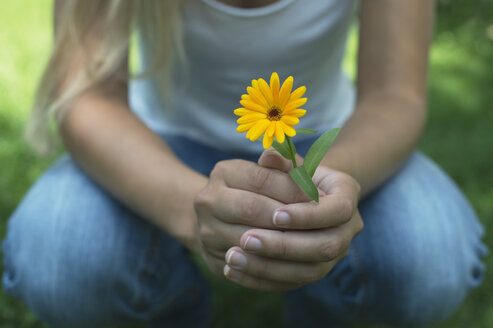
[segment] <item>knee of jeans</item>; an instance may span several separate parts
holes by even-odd
[[[43,321],[54,327],[97,327],[135,320],[164,322],[174,315],[174,320],[181,320],[179,316],[192,318],[192,314],[202,317],[207,306],[208,291],[204,281],[199,279],[199,274],[194,266],[187,258],[182,246],[153,228],[139,230],[140,224],[129,230],[132,240],[125,239],[120,235],[110,243],[111,237],[97,236],[96,232],[91,230],[91,225],[77,228],[81,230],[90,230],[95,239],[87,240],[64,234],[57,234],[55,229],[46,224],[44,228],[31,229],[22,223],[23,218],[18,215],[11,219],[15,226],[11,228],[4,244],[5,273],[3,277],[4,287],[7,292],[20,299]],[[126,218],[120,217],[123,226]]]
[[[425,326],[441,321],[453,313],[461,303],[471,288],[471,279],[475,279],[474,275],[483,270],[482,266],[479,262],[464,269],[452,258],[431,258],[424,254],[416,254],[414,258],[410,256],[407,260],[388,261],[381,267],[374,299],[377,308],[378,320],[387,323],[400,326],[410,326],[414,327]]]
[[[196,277],[181,245],[134,214],[105,193],[73,165],[66,160],[46,173],[30,191],[9,221],[4,250],[5,269],[3,284],[6,291],[22,300],[42,320],[56,327],[96,327],[117,320],[144,319],[153,315],[154,307],[171,302],[173,297],[187,298],[181,296],[190,286],[189,281]],[[167,279],[172,275],[177,277],[168,284]]]
[[[50,239],[50,235],[35,237],[24,232],[21,240],[5,240],[5,270],[3,276],[3,283],[5,291],[23,301],[27,306],[39,319],[53,327],[99,327],[113,316],[110,297],[109,299],[111,285],[109,281],[116,273],[109,254],[102,250],[96,254],[89,255],[82,252],[72,252],[78,249],[72,245],[63,245],[60,240]],[[64,255],[57,253],[58,247],[67,251]],[[25,240],[32,238],[36,241],[36,245]],[[88,261],[83,259],[90,256],[93,260]],[[67,261],[67,256],[76,260]]]

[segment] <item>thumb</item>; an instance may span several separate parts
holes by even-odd
[[[258,165],[267,168],[276,169],[288,173],[293,169],[293,165],[291,161],[283,157],[278,151],[271,147],[265,150],[261,155],[258,160]],[[324,191],[319,188],[317,188],[319,192],[319,196],[323,197],[327,195]],[[302,165],[302,158],[296,155],[297,165]]]
[[[263,167],[276,169],[287,173],[294,168],[291,161],[284,158],[278,151],[271,147],[265,150],[261,155],[258,160],[258,165]]]

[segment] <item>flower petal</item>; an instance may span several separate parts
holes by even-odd
[[[294,101],[300,98],[304,95],[306,91],[306,87],[305,86],[301,86],[292,92],[290,98],[289,97],[289,102]]]
[[[267,101],[269,105],[269,107],[273,106],[273,96],[270,88],[266,81],[264,79],[260,78],[258,81],[258,85],[259,89]]]
[[[271,120],[270,124],[266,130],[266,135],[273,136],[275,132],[276,128],[276,122],[272,121]]]
[[[260,91],[252,87],[248,87],[247,89],[250,96],[251,100],[267,108],[271,108],[270,107],[266,100]]]
[[[258,121],[257,122],[251,129],[250,140],[253,141],[257,140],[265,131],[268,126],[270,122],[269,120],[265,119]]]
[[[244,115],[258,113],[258,112],[246,109],[247,108],[238,108],[234,110],[234,114],[238,116],[242,116]]]
[[[303,105],[307,102],[307,98],[301,98],[294,101],[290,101],[286,106],[284,110],[284,111],[289,113],[291,111]]]
[[[291,126],[296,125],[299,123],[299,119],[293,116],[290,116],[284,115],[281,119],[282,122],[286,123],[286,124]]]
[[[302,109],[294,109],[287,112],[287,111],[283,114],[291,116],[300,117],[304,116],[306,114],[306,110]]]
[[[248,139],[250,139],[251,133],[252,133],[252,129],[250,128],[247,133],[245,137]],[[256,124],[256,122],[254,123],[250,123],[254,125],[255,124]]]
[[[250,130],[252,126],[253,126],[257,123],[256,122],[253,122],[244,124],[238,126],[236,130],[238,131],[236,132],[242,133]]]
[[[266,118],[266,115],[261,113],[253,113],[255,114],[251,114],[245,115],[239,118],[237,121],[238,124],[243,124],[252,122],[264,119]]]
[[[280,105],[279,100],[279,91],[280,83],[278,74],[275,72],[274,71],[271,75],[270,82],[270,88],[273,98],[273,103],[275,106],[279,106]]]
[[[275,136],[277,140],[279,143],[283,143],[285,140],[285,134],[283,129],[280,123],[282,122],[278,121],[277,120],[276,125]]]
[[[284,82],[281,88],[279,98],[280,96],[280,102],[281,110],[285,106],[289,99],[292,88],[293,82],[293,77],[291,76],[289,76]]]
[[[249,100],[250,98],[250,96],[246,94],[242,94],[241,99],[244,100]]]
[[[259,86],[258,80],[254,80],[256,79],[252,80],[252,88],[253,88],[258,91],[259,94],[262,95],[263,98],[267,101],[263,95]],[[269,106],[270,108],[270,105]]]
[[[271,148],[271,146],[273,142],[274,136],[270,136],[266,134],[265,134],[263,138],[263,145],[264,149],[268,149],[270,146]]]
[[[290,137],[294,137],[296,134],[296,130],[290,126],[289,126],[283,122],[282,121],[278,121],[283,130],[286,135]]]
[[[260,105],[250,100],[241,100],[240,103],[243,106],[247,109],[261,113],[266,113],[267,111],[267,109]]]

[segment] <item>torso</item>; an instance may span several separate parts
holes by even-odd
[[[303,107],[308,111],[299,126],[322,131],[341,126],[350,115],[354,107],[355,95],[351,84],[341,69],[347,34],[358,0],[194,0],[185,2],[183,18],[183,41],[187,62],[186,70],[176,70],[173,79],[173,97],[169,103],[163,103],[155,78],[138,79],[132,82],[130,90],[130,103],[133,110],[152,130],[161,135],[180,135],[213,148],[236,154],[244,153],[255,154],[263,150],[262,143],[247,142],[244,135],[236,132],[236,118],[233,112],[251,80],[260,78],[269,79],[272,72],[277,72],[282,80],[291,75],[295,78],[294,87],[306,85],[309,102]],[[153,63],[151,49],[145,43],[141,43],[140,55],[144,64]],[[302,141],[311,137],[300,135],[297,140]],[[142,29],[140,33],[154,33]]]

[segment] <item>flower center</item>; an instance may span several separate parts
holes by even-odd
[[[279,121],[281,118],[282,117],[280,109],[279,109],[276,107],[272,107],[267,114],[267,118],[272,121]]]

